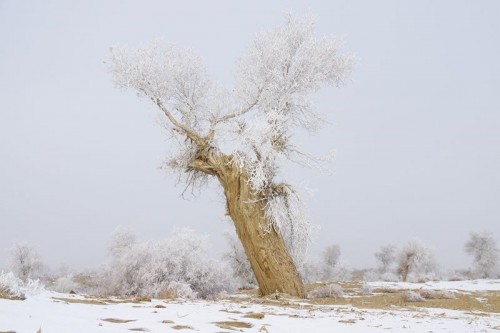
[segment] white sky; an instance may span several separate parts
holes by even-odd
[[[174,185],[176,179],[158,170],[169,145],[159,126],[155,126],[156,110],[131,93],[116,89],[102,64],[113,44],[136,46],[158,38],[196,51],[205,58],[214,79],[230,85],[234,61],[243,53],[256,31],[281,24],[285,12],[291,10],[298,15],[310,13],[318,17],[317,32],[344,38],[348,50],[355,53],[360,61],[350,83],[345,88],[324,90],[317,97],[317,106],[333,123],[316,137],[296,136],[313,153],[337,151],[333,177],[310,170],[293,169],[292,180],[315,191],[315,197],[307,202],[312,221],[322,226],[312,250],[317,254],[326,244],[340,244],[344,258],[356,267],[374,266],[373,253],[379,246],[418,237],[435,248],[439,262],[446,267],[468,268],[470,261],[462,249],[470,231],[490,230],[500,237],[500,1],[284,1],[271,3],[267,1],[40,1],[0,0],[0,268],[6,265],[7,249],[20,240],[35,245],[48,263],[90,268],[106,261],[106,243],[116,226],[126,226],[146,240],[165,237],[175,226],[188,226],[211,237],[213,254],[225,249],[224,231],[232,227],[223,217],[225,204],[215,187],[196,199],[184,200],[178,197],[184,188]]]

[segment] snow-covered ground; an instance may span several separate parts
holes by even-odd
[[[86,300],[83,296],[62,294],[46,291],[29,296],[24,301],[0,299],[0,332],[35,333],[41,328],[41,333],[59,333],[126,332],[130,331],[161,332],[191,331],[206,332],[229,332],[233,331],[274,333],[279,332],[400,332],[496,332],[500,329],[500,315],[496,313],[481,313],[443,309],[417,308],[363,309],[350,306],[332,305],[311,305],[304,302],[291,302],[291,306],[258,304],[258,300],[251,302],[245,298],[229,300],[209,301],[200,300],[174,301],[153,300],[149,302],[133,303],[114,303],[107,301],[103,304],[85,304],[77,302]],[[427,284],[370,283],[377,287],[418,288],[424,286],[428,288],[471,291],[480,290],[500,290],[500,280],[481,281],[436,282]]]
[[[423,283],[388,282],[370,282],[369,284],[375,288],[383,288],[406,289],[421,289],[423,288],[437,290],[462,291],[500,291],[500,280],[488,279],[483,279],[481,280],[453,281],[431,281]]]

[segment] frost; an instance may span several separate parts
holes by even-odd
[[[308,294],[309,299],[310,298],[325,298],[327,297],[340,298],[344,296],[343,291],[341,286],[337,284],[330,284],[325,286],[315,289]]]
[[[44,285],[38,280],[27,279],[26,281],[22,281],[21,279],[17,277],[11,272],[5,273],[0,271],[0,296],[3,295],[10,297],[15,297],[24,299],[28,294],[28,296],[35,295],[45,290]]]
[[[229,269],[224,263],[205,257],[207,237],[196,234],[191,229],[179,229],[166,239],[156,242],[142,241],[119,248],[111,246],[112,261],[108,269],[104,283],[106,293],[118,295],[126,295],[135,296],[148,295],[152,297],[158,297],[162,294],[167,295],[181,295],[176,297],[192,297],[197,296],[203,298],[214,297],[224,292],[230,292],[236,288],[232,278],[226,273]],[[114,237],[123,238],[123,233],[115,233]],[[114,238],[110,244],[120,243]],[[188,286],[192,292],[187,291]]]
[[[406,291],[403,295],[403,300],[404,300],[408,302],[424,302],[425,300],[419,293],[409,290],[411,291]]]
[[[284,24],[268,31],[257,34],[244,56],[237,62],[234,87],[227,89],[216,85],[209,78],[203,60],[191,51],[168,45],[161,48],[157,42],[131,51],[125,47],[114,47],[107,62],[107,67],[118,87],[132,89],[141,97],[149,101],[161,111],[163,117],[162,124],[168,133],[173,148],[163,167],[174,172],[178,177],[179,182],[186,184],[186,188],[198,189],[207,185],[210,176],[220,177],[223,169],[230,165],[245,177],[257,199],[265,205],[265,215],[269,224],[261,226],[264,232],[275,230],[281,233],[299,269],[303,261],[311,235],[311,226],[303,207],[301,197],[291,185],[279,181],[280,172],[285,163],[290,162],[323,170],[331,160],[331,156],[315,157],[303,151],[293,140],[294,134],[300,129],[314,134],[325,121],[322,115],[314,110],[312,96],[321,88],[328,85],[340,86],[346,81],[354,66],[354,58],[342,52],[343,44],[331,37],[318,38],[314,34],[314,21],[309,18],[299,20],[287,14]]]
[[[474,274],[481,278],[492,278],[498,276],[500,273],[499,267],[500,251],[497,246],[496,241],[493,234],[489,232],[477,233],[472,232],[465,246],[466,253],[473,256]]]

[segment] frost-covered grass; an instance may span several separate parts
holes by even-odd
[[[39,280],[35,280],[29,279],[25,282],[18,278],[11,272],[8,273],[0,272],[0,298],[22,300],[26,298],[26,295],[34,295],[44,290],[44,286]]]
[[[313,300],[301,300],[285,298],[257,298],[253,293],[243,293],[215,301],[197,300],[147,300],[94,299],[78,295],[73,295],[44,291],[29,296],[24,301],[0,299],[0,331],[35,332],[40,328],[42,332],[125,332],[130,330],[152,332],[174,331],[183,327],[185,331],[214,332],[229,331],[233,329],[248,332],[359,332],[386,332],[390,331],[429,332],[496,332],[500,326],[500,309],[492,303],[499,303],[500,280],[483,280],[479,281],[461,281],[461,287],[466,291],[458,291],[454,282],[437,282],[432,285],[417,284],[411,288],[402,283],[389,286],[392,292],[381,293],[382,286],[377,283],[363,284],[351,282],[340,284],[345,293],[343,298],[322,298],[323,305]],[[453,299],[427,299],[423,302],[402,302],[401,295],[411,289],[414,294],[452,292],[457,296]],[[373,295],[362,295],[363,289],[374,284]],[[470,307],[456,308],[456,303],[468,299]],[[394,300],[394,304],[376,303],[383,298]],[[438,308],[431,302],[441,302]],[[475,303],[482,304],[482,309]]]

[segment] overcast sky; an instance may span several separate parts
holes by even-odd
[[[148,1],[10,1],[0,0],[0,268],[6,266],[8,249],[19,240],[35,245],[47,263],[56,266],[63,263],[79,268],[96,266],[106,260],[108,239],[117,226],[128,227],[144,239],[158,239],[169,234],[174,227],[187,226],[211,236],[213,255],[225,250],[224,232],[233,228],[224,217],[224,201],[215,186],[194,199],[184,200],[178,197],[184,188],[175,185],[175,179],[158,169],[170,146],[156,121],[157,111],[132,93],[116,89],[103,64],[113,44],[136,46],[158,38],[194,50],[205,58],[213,79],[230,86],[235,59],[243,55],[255,32],[281,24],[285,12],[291,11],[297,15],[312,14],[317,18],[317,35],[334,35],[345,40],[347,50],[358,57],[358,65],[350,83],[343,88],[322,90],[315,101],[318,109],[329,116],[331,124],[315,137],[296,136],[313,153],[327,153],[335,148],[334,176],[298,168],[291,174],[292,181],[314,190],[314,196],[306,201],[312,221],[322,226],[312,248],[315,255],[328,244],[340,244],[344,258],[355,267],[374,266],[373,254],[379,246],[418,237],[436,250],[438,260],[444,267],[467,268],[471,262],[462,249],[470,231],[490,230],[500,237],[500,1],[332,1]]]

